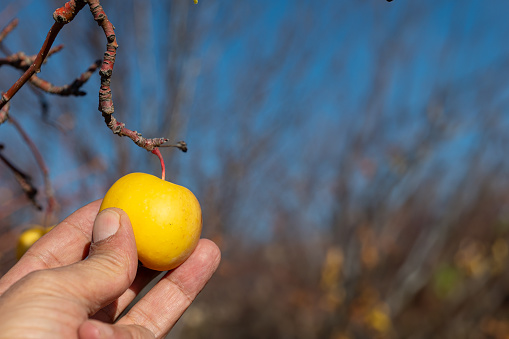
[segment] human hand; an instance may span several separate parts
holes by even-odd
[[[118,317],[145,286],[160,273],[139,267],[134,237],[128,216],[121,209],[108,209],[97,215],[101,201],[96,201],[76,211],[33,245],[14,267],[0,279],[0,338],[76,338],[87,339],[110,338],[161,338],[165,336],[212,276],[220,261],[220,250],[211,240],[202,239],[189,259],[176,269],[167,273],[157,284],[120,319]]]

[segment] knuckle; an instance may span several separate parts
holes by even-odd
[[[106,253],[98,253],[88,258],[90,262],[94,264],[94,268],[103,275],[117,278],[124,277],[125,279],[125,284],[130,284],[134,278],[135,273],[131,268],[131,261],[130,257],[123,254],[119,252],[113,251],[109,251]]]
[[[20,287],[24,287],[24,291],[30,291],[36,295],[45,294],[45,295],[58,293],[59,289],[60,282],[58,278],[53,270],[43,269],[45,270],[39,270],[33,271],[27,274],[20,282]],[[29,286],[29,289],[25,288]]]

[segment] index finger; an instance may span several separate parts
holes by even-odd
[[[11,270],[0,279],[0,296],[14,283],[29,273],[38,270],[58,267],[68,265],[84,259],[87,255],[91,240],[94,221],[99,211],[101,200],[97,200],[79,209],[61,222],[32,246]]]
[[[191,256],[180,266],[173,270],[168,272],[156,285],[121,318],[117,321],[116,325],[124,325],[136,332],[141,328],[147,329],[157,338],[163,338],[172,328],[198,294],[204,287],[218,267],[221,259],[221,252],[217,245],[213,242],[207,239],[200,239],[197,247]]]

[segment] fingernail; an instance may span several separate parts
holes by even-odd
[[[120,224],[120,215],[112,209],[107,209],[100,212],[96,218],[94,225],[93,232],[93,242],[95,243],[103,240],[113,235],[118,231]]]

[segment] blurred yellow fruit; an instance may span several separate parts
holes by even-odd
[[[202,217],[200,205],[193,193],[186,188],[166,181],[149,174],[141,173],[131,173],[121,178],[113,184],[106,194],[100,207],[100,211],[112,207],[120,208],[128,214],[133,228],[138,252],[138,258],[144,266],[154,270],[163,271],[170,270],[182,264],[192,253],[196,247],[200,237],[202,226]]]
[[[20,235],[18,239],[16,255],[18,260],[20,259],[33,244],[46,233],[46,229],[44,227],[37,225],[32,225],[34,226],[26,230]]]

